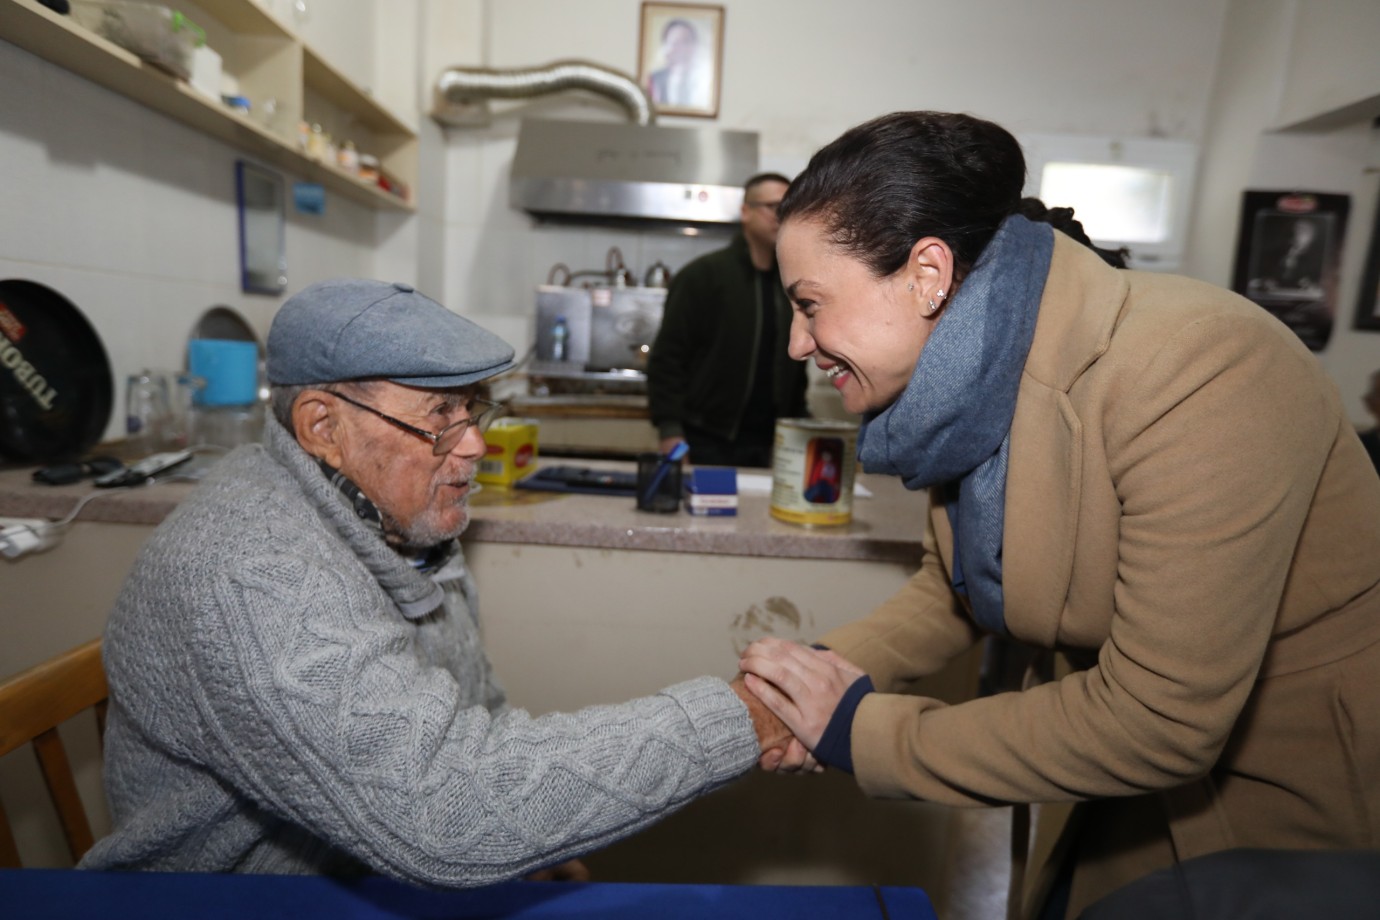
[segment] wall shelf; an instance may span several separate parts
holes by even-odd
[[[179,4],[207,33],[209,45],[222,55],[226,72],[236,77],[249,98],[274,99],[278,110],[270,128],[261,120],[228,107],[73,21],[31,0],[0,0],[0,37],[33,54],[241,150],[258,159],[369,207],[414,212],[417,142],[416,133],[320,57],[255,0],[202,0],[197,5]],[[330,126],[355,142],[360,151],[376,155],[385,173],[406,183],[410,195],[406,200],[327,162],[310,157],[298,146],[297,123],[303,120]]]

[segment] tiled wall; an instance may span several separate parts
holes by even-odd
[[[240,292],[234,149],[5,43],[0,44],[0,279],[29,279],[53,288],[77,306],[93,324],[109,355],[116,382],[142,367],[183,367],[186,340],[200,315],[214,304],[233,307],[263,336],[281,299]],[[374,269],[375,212],[329,195],[326,214],[318,218],[288,213],[289,290],[331,274],[370,274]],[[124,415],[121,383],[107,435],[121,435]]]

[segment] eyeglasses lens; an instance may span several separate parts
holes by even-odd
[[[440,455],[448,453],[455,448],[471,425],[476,426],[481,434],[487,431],[493,420],[501,414],[502,405],[490,404],[482,407],[478,414],[449,426],[441,431],[434,446],[434,455]]]

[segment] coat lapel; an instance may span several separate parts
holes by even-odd
[[[1087,248],[1056,232],[1055,249],[1042,298],[1036,330],[1022,378],[1011,434],[1003,546],[1003,594],[1007,627],[1015,637],[1047,648],[1054,644],[1071,579],[1082,490],[1083,426],[1068,395],[1077,378],[1106,350],[1128,291],[1125,280]]]

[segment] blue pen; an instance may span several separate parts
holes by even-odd
[[[688,452],[688,442],[680,441],[668,452],[661,458],[656,471],[641,498],[641,504],[650,505],[653,498],[670,469],[672,464],[681,460]]]

